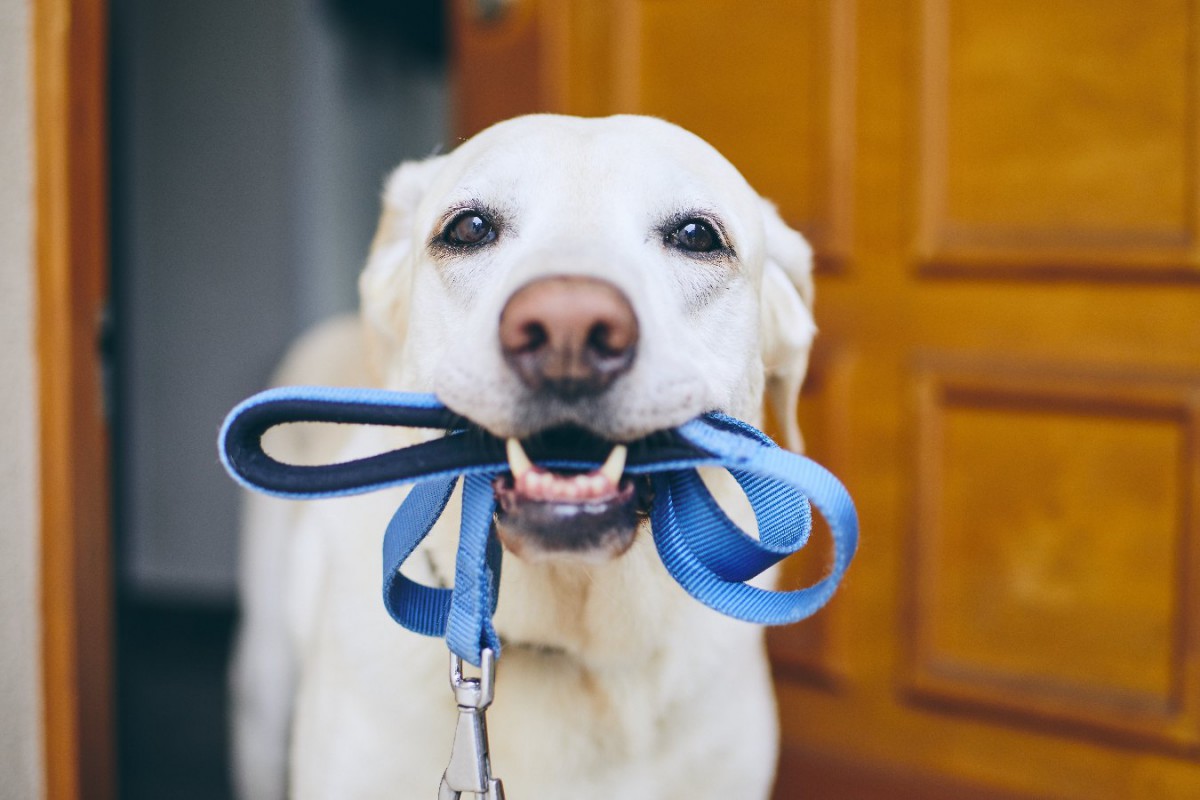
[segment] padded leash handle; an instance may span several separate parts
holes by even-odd
[[[223,465],[232,477],[246,488],[275,496],[294,499],[317,499],[363,493],[425,480],[484,472],[502,472],[508,469],[503,440],[473,427],[438,401],[434,395],[373,389],[309,386],[294,386],[265,390],[243,401],[228,414],[219,435],[219,451]],[[380,454],[340,463],[313,466],[287,464],[273,458],[263,450],[262,437],[270,428],[291,423],[319,423],[373,425],[449,431],[444,437]],[[540,463],[563,468],[593,469],[608,455],[604,442],[585,438],[578,441],[536,441],[526,451]],[[645,441],[630,444],[626,468],[645,471],[670,463],[692,460],[703,454],[673,431],[655,435],[653,444]]]
[[[399,450],[336,464],[309,466],[286,464],[271,457],[263,450],[262,437],[270,428],[291,423],[328,423],[459,430],[463,421],[430,395],[392,392],[380,390],[298,386],[273,389],[256,394],[233,409],[225,420],[219,438],[221,459],[227,470],[242,486],[271,495],[297,499],[313,499],[346,495],[404,484],[431,474],[445,472],[459,466],[493,463],[504,451],[485,447],[465,447],[461,437],[448,436]]]

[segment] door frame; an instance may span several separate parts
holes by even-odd
[[[108,91],[108,0],[36,0],[30,3],[34,124],[36,310],[39,418],[43,765],[48,800],[110,800],[115,796],[112,645],[113,641],[112,554],[108,426],[105,419],[101,338],[107,301],[109,273]]]

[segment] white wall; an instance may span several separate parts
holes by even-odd
[[[0,533],[0,796],[7,800],[31,800],[42,796],[38,598],[37,594],[38,554],[36,417],[33,318],[32,112],[29,85],[29,7],[26,0],[0,0],[0,376]]]

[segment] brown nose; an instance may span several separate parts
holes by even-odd
[[[599,394],[632,365],[638,338],[638,321],[627,298],[617,287],[603,280],[579,276],[556,276],[533,281],[519,289],[511,296],[501,313],[499,325],[500,345],[505,358],[527,387],[566,399],[576,399]]]

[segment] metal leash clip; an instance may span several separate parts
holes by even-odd
[[[483,649],[481,653],[481,674],[479,678],[465,678],[463,672],[463,659],[452,652],[450,656],[450,681],[458,707],[458,717],[449,764],[444,773],[439,789],[438,800],[459,800],[463,792],[473,793],[482,800],[505,800],[501,781],[492,777],[485,714],[494,697],[495,659],[493,649]]]

